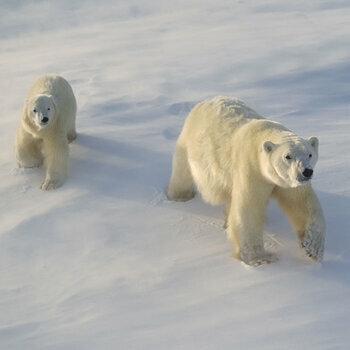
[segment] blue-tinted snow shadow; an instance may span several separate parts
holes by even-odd
[[[71,186],[75,186],[79,188],[83,188],[91,193],[99,193],[108,196],[114,196],[115,198],[144,199],[144,194],[141,194],[148,188],[157,188],[165,186],[165,180],[169,177],[170,173],[171,157],[168,153],[146,148],[135,144],[131,141],[127,143],[119,141],[91,135],[80,134],[77,141],[81,149],[80,154],[72,156],[70,170],[69,182]]]
[[[126,97],[114,98],[89,107],[81,113],[90,115],[87,119],[82,118],[81,124],[86,126],[89,122],[89,130],[94,119],[107,130],[116,130],[120,127],[124,127],[139,130],[137,134],[142,136],[142,141],[135,137],[125,141],[110,133],[105,133],[106,137],[96,134],[79,133],[79,127],[77,140],[72,144],[68,186],[83,187],[90,192],[125,198],[144,199],[147,189],[163,189],[167,184],[171,171],[172,151],[183,124],[184,119],[196,102],[192,101],[187,101],[172,103],[168,97],[159,96],[149,100],[131,100]],[[159,146],[159,142],[169,148],[165,149]]]
[[[80,112],[83,114],[87,114],[90,116],[88,120],[98,120],[99,125],[113,125],[117,126],[126,125],[135,126],[140,123],[152,123],[159,119],[170,118],[173,116],[184,118],[195,105],[198,101],[191,101],[171,102],[170,98],[161,95],[149,100],[132,100],[126,97],[122,97],[112,98],[86,107]],[[78,118],[78,123],[80,122]]]
[[[327,226],[325,256],[322,268],[319,272],[321,274],[326,273],[328,278],[336,280],[340,283],[345,283],[350,286],[350,221],[350,198],[344,196],[331,194],[322,192],[319,195],[323,208],[326,220]]]
[[[303,114],[307,114],[308,112],[348,105],[350,100],[350,63],[347,61],[336,64],[327,66],[323,68],[306,71],[291,72],[287,74],[261,80],[256,83],[256,87],[263,89],[271,90],[271,93],[292,106]]]

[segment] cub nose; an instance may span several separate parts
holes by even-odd
[[[302,173],[305,178],[310,178],[312,175],[313,174],[313,170],[311,169],[306,168],[303,172],[304,173]]]
[[[42,120],[43,123],[47,123],[49,119],[46,117],[45,116]]]

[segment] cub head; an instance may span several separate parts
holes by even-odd
[[[46,128],[50,125],[54,123],[55,119],[55,114],[56,108],[53,97],[49,95],[38,95],[26,101],[26,107],[27,111],[26,112],[27,122],[32,125],[38,130],[41,130]]]
[[[287,140],[279,144],[276,144],[270,141],[264,141],[263,148],[264,159],[262,165],[263,172],[266,177],[275,184],[284,188],[295,187],[305,184],[312,178],[313,172],[318,159],[318,140],[316,137],[312,137],[306,140],[301,138]]]

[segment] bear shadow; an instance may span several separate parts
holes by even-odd
[[[148,189],[163,188],[167,184],[162,180],[170,177],[171,159],[168,153],[146,148],[136,145],[132,142],[128,143],[102,137],[80,133],[71,150],[70,163],[69,180],[65,186],[82,188],[91,193],[100,194],[107,196],[129,199],[141,200],[145,198],[149,192]]]
[[[133,139],[124,142],[112,136],[103,137],[95,134],[81,133],[78,127],[78,138],[70,145],[70,166],[68,180],[65,186],[73,186],[109,196],[115,196],[132,199],[144,199],[150,191],[159,193],[164,191],[171,173],[172,154],[174,145],[169,149],[147,142],[145,147]],[[184,118],[195,104],[194,100],[173,103],[168,97],[161,95],[149,100],[131,100],[127,97],[113,98],[92,106],[80,112],[90,115],[87,121],[94,115],[98,116],[99,122],[106,126],[110,125],[114,127],[123,126],[145,126],[145,135],[156,136],[163,139],[165,147],[171,142],[175,143],[182,126]],[[171,118],[171,123],[164,124],[164,116]],[[83,118],[81,122],[84,129],[85,122]]]

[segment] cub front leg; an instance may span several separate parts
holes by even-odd
[[[292,226],[295,230],[298,236],[300,245],[308,256],[317,261],[321,261],[323,257],[326,225],[321,205],[310,183],[296,188],[285,189],[277,187],[272,194],[277,200],[281,208],[287,216]]]
[[[269,197],[271,193],[272,189],[265,185],[253,187],[248,185],[243,190],[240,186],[240,192],[232,196],[232,202],[230,206],[230,211],[228,215],[228,236],[233,242],[235,246],[235,257],[241,260],[248,265],[257,266],[277,261],[277,257],[273,254],[265,251],[263,239],[263,229],[265,221],[265,215]]]
[[[38,167],[42,164],[43,160],[40,150],[42,140],[35,138],[21,127],[17,130],[15,145],[15,154],[17,162],[20,167],[27,168]]]
[[[40,187],[41,189],[45,190],[49,190],[54,189],[59,187],[63,184],[66,179],[67,175],[68,161],[69,153],[68,142],[66,138],[55,138],[54,139],[44,140],[43,151],[44,155],[44,159],[46,167],[46,176]]]

